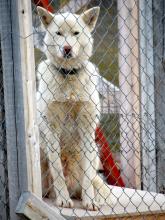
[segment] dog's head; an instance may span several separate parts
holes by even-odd
[[[80,62],[88,59],[92,56],[93,39],[91,33],[94,29],[96,24],[100,9],[99,7],[95,7],[90,9],[86,11],[80,15],[70,13],[56,14],[52,14],[43,8],[37,7],[41,20],[43,24],[46,29],[46,35],[44,41],[46,47],[46,54],[48,58],[54,63],[59,63],[70,64],[71,66],[76,62]]]

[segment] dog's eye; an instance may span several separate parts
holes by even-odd
[[[62,36],[62,33],[59,31],[55,33],[58,34],[56,35]]]
[[[76,31],[72,34],[74,35],[78,35],[79,33],[80,32]]]

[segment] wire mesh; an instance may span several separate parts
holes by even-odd
[[[81,202],[84,210],[97,210],[105,216],[106,212],[99,208],[103,205],[110,205],[114,214],[125,213],[132,211],[139,214],[146,210],[153,211],[157,208],[163,212],[165,205],[164,194],[156,194],[152,192],[164,193],[164,153],[163,149],[164,137],[160,129],[164,127],[164,103],[163,90],[164,82],[160,75],[164,73],[164,69],[159,69],[162,64],[162,51],[160,52],[159,44],[164,46],[164,36],[160,41],[156,30],[161,27],[163,34],[165,6],[161,7],[164,1],[159,1],[160,5],[155,1],[113,1],[57,1],[34,1],[32,10],[33,18],[34,38],[37,78],[37,90],[38,120],[40,131],[41,161],[43,190],[43,198],[51,201],[57,205],[62,212],[65,207],[75,207],[74,200]],[[77,213],[73,208],[71,213],[78,217]],[[36,6],[42,6],[46,10],[39,8],[37,11]],[[162,17],[157,19],[157,14],[161,13]],[[99,10],[96,6],[100,8],[100,13],[97,21]],[[54,18],[51,13],[56,13]],[[67,11],[71,13],[63,13]]]

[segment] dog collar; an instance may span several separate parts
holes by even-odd
[[[69,75],[74,75],[78,74],[78,73],[80,69],[76,69],[74,68],[69,70],[64,68],[56,68],[59,73],[61,73],[64,78],[65,78]]]

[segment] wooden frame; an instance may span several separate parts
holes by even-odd
[[[25,140],[27,155],[27,159],[28,175],[30,191],[34,193],[40,197],[42,196],[41,177],[40,158],[39,137],[39,133],[37,124],[36,119],[36,100],[35,102],[36,87],[35,80],[36,82],[35,70],[34,57],[33,34],[32,27],[31,6],[31,2],[24,0],[17,0],[18,19],[19,31],[21,37],[20,41],[21,63],[22,78],[23,86],[24,114],[25,124],[25,133],[26,135]]]
[[[63,217],[51,208],[47,203],[43,202],[43,200],[35,195],[29,192],[26,192],[22,194],[20,198],[16,209],[16,213],[21,214],[33,220],[43,220],[41,219],[48,220],[64,220],[64,217]]]

